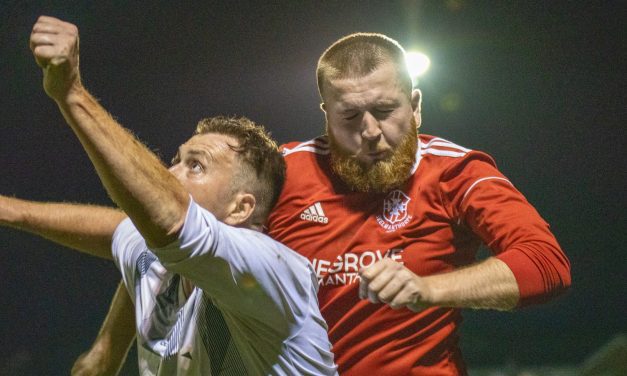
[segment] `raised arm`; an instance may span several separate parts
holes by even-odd
[[[175,240],[178,231],[182,225],[189,201],[189,195],[174,176],[167,171],[158,158],[113,119],[84,88],[81,82],[79,70],[79,45],[78,30],[76,26],[51,17],[41,16],[34,26],[30,40],[30,45],[38,65],[43,69],[45,91],[56,102],[67,121],[81,142],[111,198],[126,212],[150,246],[163,246]]]
[[[128,351],[132,344],[135,336],[134,306],[122,282],[121,282],[118,287],[111,303],[111,306],[100,331],[95,341],[90,349],[79,357],[72,368],[71,376],[117,375],[124,364]]]
[[[4,196],[0,196],[0,225],[17,229],[35,234],[70,248],[103,258],[112,259],[111,248],[112,235],[117,226],[126,216],[122,211],[112,208],[89,205],[83,205],[63,203],[44,203],[28,201]]]

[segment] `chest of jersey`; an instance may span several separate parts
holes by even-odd
[[[478,243],[477,239],[461,226],[457,225],[439,194],[437,175],[419,171],[400,188],[381,194],[371,194],[351,192],[339,182],[330,177],[324,163],[318,163],[306,169],[296,168],[288,163],[288,183],[270,219],[270,235],[309,258],[313,264],[322,290],[353,284],[358,280],[358,271],[385,257],[389,257],[401,263],[419,275],[426,275],[447,271],[457,265],[466,264],[473,259]],[[325,156],[317,156],[313,158],[328,158]]]

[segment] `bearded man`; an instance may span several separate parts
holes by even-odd
[[[523,196],[497,169],[493,160],[487,155],[429,135],[417,135],[421,122],[421,92],[413,88],[404,60],[404,51],[396,41],[379,34],[358,33],[342,38],[327,49],[319,60],[317,71],[318,86],[326,121],[326,135],[307,142],[289,143],[283,146],[287,169],[286,185],[269,218],[269,235],[309,258],[313,262],[320,283],[319,298],[321,311],[327,322],[339,372],[343,375],[363,375],[374,372],[383,375],[454,375],[467,373],[457,343],[462,308],[482,308],[506,310],[542,301],[567,288],[570,283],[569,263],[547,225]],[[475,261],[480,242],[488,245],[494,256],[480,262]],[[325,220],[311,220],[301,213],[314,215]]]

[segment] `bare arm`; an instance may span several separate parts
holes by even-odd
[[[38,20],[31,35],[31,48],[38,64],[42,67],[44,74],[44,87],[48,95],[55,100],[66,120],[81,142],[110,196],[129,216],[148,244],[155,247],[167,245],[175,240],[178,231],[182,225],[189,202],[189,195],[174,176],[167,171],[158,158],[113,119],[82,86],[79,73],[78,32],[76,26],[51,17],[42,16]]]
[[[106,317],[102,327],[92,347],[78,358],[73,367],[71,372],[72,376],[105,375],[103,376],[117,375],[124,364],[128,352],[133,342],[135,335],[134,306],[122,282],[120,282],[112,301],[110,309]]]
[[[41,203],[0,196],[0,225],[10,227],[35,234],[62,245],[102,258],[112,259],[111,248],[112,235],[117,226],[127,216],[118,209],[97,206],[62,203]]]
[[[492,257],[477,264],[446,273],[423,277],[418,276],[401,264],[390,259],[383,259],[366,269],[361,271],[360,298],[369,300],[374,303],[386,303],[395,309],[406,307],[414,311],[418,311],[424,308],[434,306],[473,308],[485,308],[501,310],[509,310],[515,307],[519,298],[519,291],[515,277],[507,265],[496,258]]]
[[[479,263],[444,274],[430,276],[424,278],[432,293],[431,300],[434,305],[443,306],[477,308],[487,308],[501,310],[510,310],[516,307],[519,299],[519,291],[517,282],[513,273],[505,263],[494,256]]]

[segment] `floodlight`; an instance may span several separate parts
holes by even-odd
[[[428,56],[423,53],[414,51],[408,51],[405,58],[408,69],[412,79],[422,76],[429,68],[430,64],[430,60]]]

